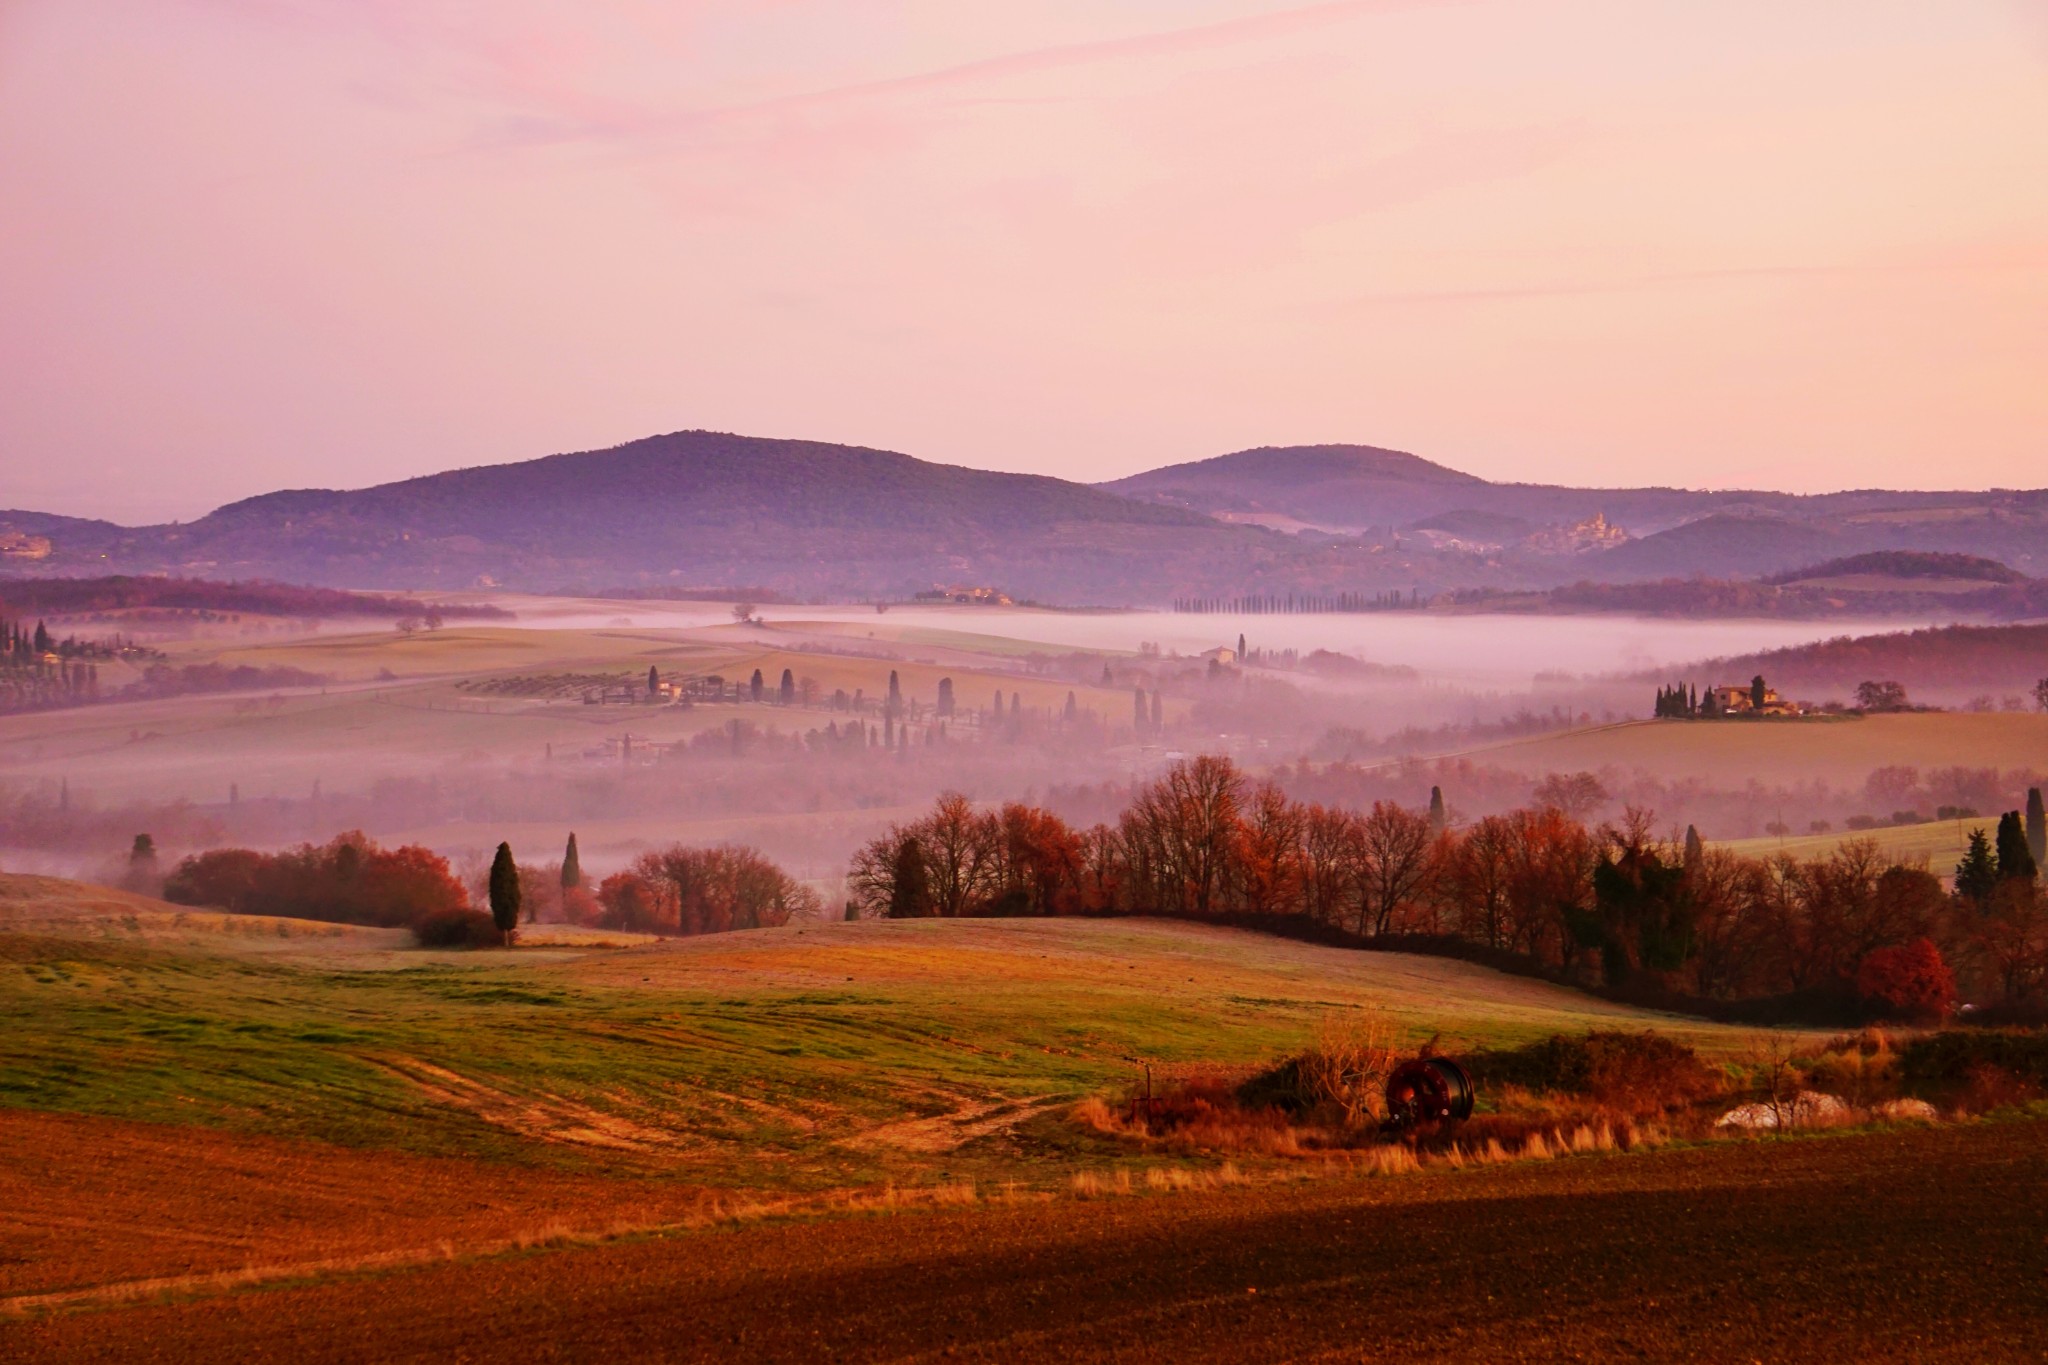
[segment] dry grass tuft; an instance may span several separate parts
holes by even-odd
[[[1227,1162],[1213,1169],[1170,1166],[1148,1168],[1143,1174],[1142,1185],[1145,1190],[1156,1192],[1198,1192],[1245,1184],[1248,1179],[1235,1164]],[[1069,1187],[1073,1194],[1086,1198],[1133,1194],[1139,1185],[1128,1168],[1119,1168],[1108,1172],[1085,1170],[1077,1172],[1070,1178]]]
[[[1383,1117],[1383,1088],[1396,1060],[1395,1030],[1378,1011],[1331,1011],[1321,1018],[1313,1047],[1297,1059],[1296,1070],[1299,1098],[1306,1109],[1327,1106],[1337,1111],[1345,1128],[1356,1128]]]
[[[1365,1169],[1375,1174],[1388,1176],[1412,1174],[1421,1171],[1422,1161],[1416,1152],[1405,1146],[1391,1144],[1364,1149],[1360,1163]]]

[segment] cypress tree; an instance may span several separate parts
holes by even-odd
[[[2028,790],[2025,819],[2027,842],[2037,868],[2048,861],[2048,812],[2045,813],[2041,788],[2033,787]]]
[[[2001,816],[1996,836],[1997,875],[2000,880],[2034,880],[2037,874],[2037,867],[2029,847],[2023,821],[2019,811],[2010,811]]]
[[[897,671],[892,669],[889,674],[887,707],[892,714],[900,710],[902,703],[902,698],[899,679]]]
[[[488,894],[492,918],[500,933],[502,946],[510,946],[519,921],[521,898],[518,870],[508,842],[500,842],[489,872]]]
[[[654,665],[650,665],[647,673],[646,686],[649,695],[653,695],[659,690],[659,679],[658,668]]]
[[[778,693],[780,703],[785,706],[794,705],[796,692],[793,670],[785,668],[782,673],[779,686]]]
[[[1078,705],[1075,693],[1071,691],[1067,695],[1064,708],[1063,717],[1066,722],[1071,723],[1078,719]]]
[[[1141,687],[1136,687],[1133,694],[1134,714],[1134,731],[1141,739],[1147,731],[1147,714],[1145,690]]]
[[[1150,721],[1154,733],[1163,733],[1163,704],[1161,694],[1156,690],[1151,694],[1150,715]]]
[[[569,834],[561,869],[561,887],[565,892],[582,886],[582,877],[577,839],[573,831]]]
[[[52,645],[51,638],[43,622],[39,620],[36,626],[34,636],[34,651],[38,654],[50,652]]]
[[[1433,833],[1441,834],[1447,827],[1447,812],[1440,786],[1432,785],[1428,813],[1429,826]]]
[[[1688,824],[1684,840],[1683,864],[1686,869],[1696,868],[1702,862],[1704,854],[1704,844],[1695,826]]]
[[[937,695],[936,714],[942,718],[951,718],[955,712],[954,681],[949,677],[939,679]]]
[[[1986,833],[1981,827],[1971,830],[1965,854],[1955,869],[1955,889],[1957,896],[1981,907],[1987,904],[1998,880],[1998,871]]]
[[[762,700],[764,689],[764,679],[761,670],[756,668],[752,673],[749,685],[751,700],[758,703]]]
[[[1752,707],[1757,710],[1761,710],[1765,703],[1766,685],[1763,677],[1759,674],[1753,678],[1750,691]]]
[[[152,836],[146,833],[134,835],[127,871],[122,882],[123,889],[142,894],[159,895],[163,889],[159,874],[156,848]]]

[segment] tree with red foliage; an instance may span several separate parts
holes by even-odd
[[[1937,1019],[1948,1013],[1955,996],[1954,977],[1932,940],[1922,937],[1906,944],[1876,949],[1863,958],[1856,974],[1856,989],[1865,1002],[1889,1017],[1908,1019]]]
[[[213,850],[185,858],[165,881],[164,896],[173,903],[213,907],[239,914],[275,916],[390,927],[414,926],[429,915],[468,908],[468,894],[443,857],[419,845],[385,850],[358,831],[344,834],[322,846],[308,844],[272,855],[234,848]]]
[[[1042,916],[1070,913],[1078,902],[1083,878],[1083,849],[1080,837],[1060,818],[1040,808],[1009,802],[1002,807],[992,829],[995,839],[993,880],[998,903],[1019,913]]]
[[[657,932],[669,928],[675,918],[674,912],[664,906],[663,885],[628,870],[608,877],[598,887],[597,898],[603,910],[599,922],[603,927],[641,932]]]

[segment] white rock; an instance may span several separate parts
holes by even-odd
[[[1775,1129],[1782,1123],[1787,1129],[1825,1126],[1846,1120],[1852,1111],[1839,1097],[1819,1092],[1801,1091],[1776,1108],[1763,1102],[1736,1107],[1716,1121],[1716,1127],[1752,1130]]]

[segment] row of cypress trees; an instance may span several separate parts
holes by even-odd
[[[2042,863],[2048,860],[2048,816],[2039,787],[2029,789],[2024,817],[2018,810],[2002,813],[1993,836],[1988,836],[1982,827],[1971,831],[1966,850],[1954,873],[1956,894],[1980,906],[1988,906],[2003,881],[2035,882]]]
[[[501,842],[495,853],[488,877],[488,896],[491,916],[504,944],[509,945],[518,926],[522,905],[522,894],[517,863],[508,842]],[[561,866],[560,885],[565,892],[579,888],[583,883],[577,839],[573,830],[569,835]]]

